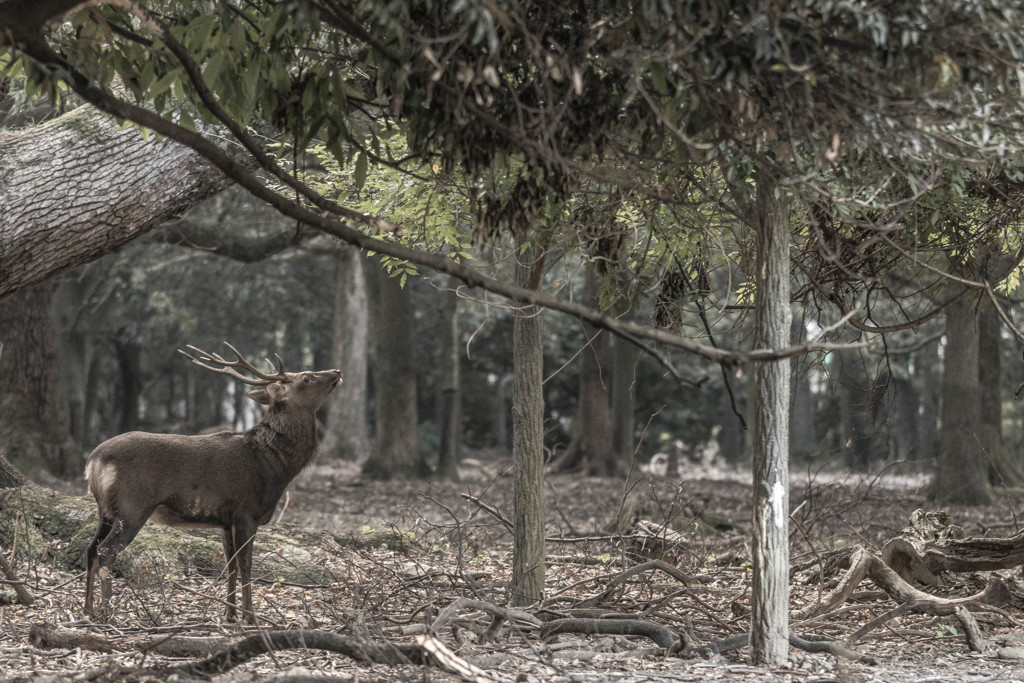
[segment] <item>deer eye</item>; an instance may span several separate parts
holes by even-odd
[[[305,375],[303,379],[304,382],[307,383],[311,381],[311,377],[309,375]]]

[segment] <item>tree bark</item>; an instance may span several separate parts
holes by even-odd
[[[790,370],[788,362],[772,361],[755,364],[756,401],[753,468],[754,498],[752,603],[750,649],[753,663],[772,666],[781,664],[787,660],[789,631],[788,466],[790,390]],[[792,316],[790,300],[789,205],[775,194],[781,190],[776,180],[763,168],[757,184],[757,208],[758,214],[755,319],[755,347],[778,349],[788,346]]]
[[[807,462],[817,450],[818,444],[815,427],[815,414],[810,379],[810,367],[814,361],[812,356],[803,356],[791,360],[791,384],[793,391],[791,406],[791,455],[799,462]],[[791,342],[795,344],[804,343],[806,339],[806,328],[803,319],[794,319],[791,328]]]
[[[979,359],[978,375],[980,396],[979,439],[981,449],[989,463],[989,483],[999,486],[1019,487],[1024,481],[1019,465],[1007,453],[1002,441],[1002,405],[1001,322],[997,311],[990,300],[984,299],[979,303],[977,314],[979,323]]]
[[[25,478],[9,461],[2,450],[0,450],[0,490],[10,488],[21,486],[25,482]]]
[[[932,464],[938,460],[938,432],[939,398],[941,391],[940,365],[938,353],[938,343],[928,343],[915,354],[914,363],[915,369],[914,374],[919,388],[920,408],[918,414],[916,460],[923,465],[922,469],[930,469]]]
[[[56,329],[50,314],[50,304],[57,282],[51,281],[19,292],[0,301],[0,332],[4,346],[0,365],[0,444],[7,455],[16,465],[29,469],[42,466],[59,478],[78,474],[83,463],[80,451],[73,441],[62,399],[58,361],[56,355]]]
[[[583,323],[584,342],[587,346],[583,350],[580,370],[579,417],[577,424],[581,462],[585,463],[589,473],[598,476],[615,476],[622,470],[613,446],[609,383],[610,379],[609,334],[587,323]],[[596,307],[598,300],[598,288],[597,275],[592,268],[586,268],[585,303]]]
[[[978,348],[979,339],[978,318],[973,309],[975,300],[971,297],[962,297],[951,306],[946,315],[946,343],[943,370],[941,410],[941,432],[937,470],[931,486],[931,494],[935,499],[950,503],[970,505],[989,504],[991,500],[988,484],[988,461],[979,444],[979,425],[981,416],[978,374],[979,359]]]
[[[114,341],[118,364],[120,383],[120,416],[118,430],[122,433],[139,429],[140,419],[139,411],[142,390],[141,361],[142,348],[140,344],[132,340],[120,337]]]
[[[435,478],[451,481],[459,481],[458,464],[460,457],[462,412],[461,407],[461,348],[458,330],[459,324],[459,299],[454,290],[439,292],[442,330],[439,354],[440,381],[439,392],[440,396],[438,422],[440,426],[440,442],[438,462],[435,474]]]
[[[0,297],[102,256],[227,186],[226,178],[191,149],[167,140],[145,139],[134,126],[121,130],[105,115],[86,105],[50,122],[16,131],[0,132]]]
[[[513,568],[510,601],[511,606],[524,606],[539,601],[543,596],[545,569],[543,470],[544,465],[543,442],[544,401],[543,396],[543,344],[540,308],[525,304],[515,312],[513,324],[513,365],[514,369],[512,414],[513,420],[514,508]],[[532,247],[523,251],[517,243],[515,281],[518,286],[537,288],[543,260]]]
[[[370,453],[368,410],[369,401],[367,381],[369,338],[369,315],[365,257],[358,249],[344,245],[338,255],[333,323],[331,366],[342,370],[343,382],[328,399],[326,428],[322,448],[325,455],[350,460],[360,460]]]
[[[363,465],[362,476],[378,480],[419,478],[427,475],[429,471],[419,453],[417,383],[413,341],[415,330],[415,323],[408,289],[401,286],[399,278],[390,276],[383,267],[373,266],[377,300],[377,314],[373,327],[375,356],[374,373],[375,403],[375,435],[371,457]]]
[[[872,409],[876,399],[872,389],[874,378],[865,359],[865,352],[861,349],[840,350],[836,355],[839,360],[838,380],[840,385],[838,392],[840,422],[839,429],[840,444],[846,466],[855,472],[868,472],[874,459],[873,452],[875,428]]]
[[[615,337],[610,340],[611,350],[611,406],[613,431],[614,456],[622,463],[631,462],[636,446],[634,434],[635,424],[635,371],[638,359],[638,352],[635,346],[620,337]]]

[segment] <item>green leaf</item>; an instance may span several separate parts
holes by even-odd
[[[361,190],[364,187],[366,180],[368,168],[368,157],[361,151],[355,156],[354,173],[354,183],[357,189]]]

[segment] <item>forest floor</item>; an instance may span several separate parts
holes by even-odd
[[[996,611],[972,610],[987,641],[982,652],[970,651],[957,618],[908,612],[879,622],[848,647],[878,660],[873,664],[792,648],[786,665],[770,669],[748,665],[746,647],[715,654],[668,653],[647,636],[567,633],[547,636],[540,621],[560,616],[611,616],[660,626],[685,644],[704,645],[746,632],[749,623],[751,487],[748,474],[691,466],[680,483],[643,475],[632,482],[562,475],[547,478],[548,550],[545,604],[501,620],[511,569],[511,535],[495,514],[512,517],[512,478],[481,468],[468,471],[462,484],[430,482],[359,483],[351,464],[321,463],[303,473],[292,486],[283,515],[284,529],[320,529],[299,548],[268,547],[257,534],[256,553],[289,553],[304,579],[263,576],[254,588],[256,612],[266,629],[310,629],[383,645],[443,643],[453,654],[454,663],[478,667],[460,676],[432,666],[372,664],[322,650],[277,648],[215,676],[213,680],[504,681],[788,681],[812,683],[867,681],[910,683],[1024,681],[1024,614],[1015,606]],[[0,607],[0,680],[191,680],[199,676],[188,664],[260,630],[223,621],[223,578],[190,567],[167,567],[131,581],[115,578],[114,616],[105,625],[87,620],[82,613],[83,577],[43,558],[14,565],[37,600],[30,606],[10,604]],[[806,475],[793,475],[791,548],[794,564],[819,560],[830,550],[857,544],[874,551],[905,527],[913,510],[930,507],[918,477]],[[842,641],[898,606],[867,580],[849,602],[820,616],[790,625],[803,638]],[[1002,492],[988,507],[947,509],[969,536],[1010,536],[1024,525],[1024,494]],[[626,540],[613,529],[616,518],[637,516],[682,534],[667,544]],[[793,611],[817,600],[825,590],[799,572],[791,582]],[[960,573],[935,593],[948,597],[976,594],[986,578]],[[667,562],[625,576],[623,571],[654,558]],[[693,579],[685,585],[662,567],[676,568]],[[1021,570],[1002,572],[1008,583]]]

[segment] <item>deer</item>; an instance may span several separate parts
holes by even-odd
[[[236,584],[241,583],[241,609],[247,622],[257,624],[252,605],[251,572],[253,540],[258,527],[269,522],[286,487],[319,453],[315,413],[342,380],[339,369],[287,373],[278,354],[269,374],[259,370],[228,342],[234,361],[187,344],[188,351],[178,349],[196,365],[258,388],[247,392],[248,397],[268,407],[261,421],[246,432],[223,431],[196,436],[129,432],[113,437],[97,446],[87,460],[85,476],[99,510],[99,526],[86,552],[87,569],[85,599],[85,613],[103,618],[110,615],[111,584],[110,569],[117,555],[131,543],[148,519],[168,526],[220,527],[228,575],[226,618],[235,622]],[[92,608],[95,576],[100,575],[102,608],[98,613]]]

